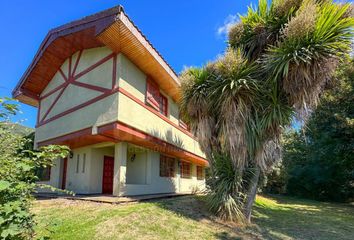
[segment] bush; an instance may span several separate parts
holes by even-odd
[[[9,103],[9,99],[0,99],[0,134],[1,138],[0,147],[0,234],[0,239],[31,239],[34,235],[34,227],[35,223],[33,219],[33,215],[30,211],[31,204],[33,199],[32,195],[38,186],[35,183],[38,179],[35,173],[37,169],[42,167],[51,166],[53,160],[67,155],[68,149],[62,146],[49,146],[42,148],[38,151],[31,150],[26,148],[31,145],[31,138],[27,138],[13,131],[8,119],[9,115],[17,113],[17,105]]]

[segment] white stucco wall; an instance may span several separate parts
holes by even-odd
[[[191,178],[181,178],[179,173],[178,166],[178,161],[175,162],[176,177],[171,178],[165,177],[160,177],[160,153],[146,149],[146,184],[130,184],[126,181],[126,178],[122,177],[123,182],[121,182],[120,195],[129,196],[146,194],[167,193],[190,193],[196,190],[205,190],[205,180],[197,180],[196,173],[196,165],[192,163],[191,170]],[[128,172],[131,165],[129,162],[130,160],[128,156],[131,156],[131,153],[127,155],[127,159],[119,162],[123,164],[124,172]],[[123,151],[129,147],[124,148],[119,148]]]
[[[147,182],[147,172],[150,170],[147,168],[148,162],[147,156],[147,152],[146,150],[133,152],[128,150],[127,156],[127,160],[126,164],[127,168],[126,173],[126,183],[129,184],[146,184]],[[134,155],[135,153],[135,158],[133,157]]]
[[[204,154],[201,150],[197,141],[179,129],[154,114],[128,97],[119,92],[118,100],[119,98],[119,105],[118,120],[123,122],[133,127],[141,130],[150,135],[152,135],[200,156],[204,157]],[[120,70],[119,79],[119,86],[131,94],[138,98],[141,102],[145,103],[146,91],[146,82],[147,76],[131,63],[123,54],[118,54],[118,65]],[[179,124],[179,112],[178,105],[173,101],[171,97],[168,97],[168,118],[177,125]],[[167,95],[163,92],[162,92],[165,96]]]
[[[114,147],[97,147],[97,145],[91,145],[93,146],[82,147],[84,148],[73,149],[73,158],[69,158],[68,161],[67,172],[66,189],[70,190],[78,194],[98,194],[102,193],[102,186],[103,166],[104,156],[114,156]],[[78,156],[80,156],[78,168],[79,171],[77,173],[77,164]],[[84,156],[86,153],[86,159],[84,165]]]
[[[90,193],[90,174],[88,169],[90,169],[90,165],[91,161],[90,160],[92,157],[91,150],[88,146],[84,148],[74,149],[73,152],[73,157],[68,159],[67,169],[66,188],[67,189],[79,194],[81,193],[85,194]],[[85,166],[84,166],[84,155],[86,155]]]
[[[118,61],[118,70],[117,72],[119,80],[119,87],[121,87],[140,100],[140,101],[145,102],[146,82],[147,76],[138,68],[127,58],[122,54],[118,54],[117,63]]]
[[[148,134],[156,137],[166,141],[183,149],[193,153],[202,157],[204,157],[204,154],[201,150],[197,141],[188,135],[177,128],[173,126],[161,118],[142,106],[138,104],[128,97],[120,93],[119,94],[119,107],[118,120],[131,126],[135,128],[139,129]]]
[[[102,193],[102,186],[103,166],[104,156],[108,156],[115,157],[114,175],[121,180],[116,180],[113,186],[115,190],[120,185],[119,192],[115,191],[114,195],[127,196],[163,193],[190,193],[199,190],[205,189],[205,180],[197,180],[196,175],[196,165],[192,163],[191,170],[191,178],[181,178],[179,172],[177,159],[175,162],[175,168],[176,176],[171,178],[165,177],[160,177],[160,153],[132,145],[125,142],[121,142],[114,145],[111,143],[104,143],[73,149],[73,158],[68,158],[66,182],[66,189],[72,191],[77,194],[98,194]],[[51,177],[49,182],[41,182],[61,189],[62,174],[63,172],[63,159],[55,160],[55,164],[51,170]],[[135,160],[131,162],[131,155],[136,154]],[[48,193],[48,189],[40,190]],[[78,162],[78,155],[79,157],[79,165]],[[84,154],[86,157],[84,161]]]

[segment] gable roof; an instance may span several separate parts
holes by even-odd
[[[40,46],[33,60],[25,72],[13,91],[13,97],[27,104],[34,106],[38,105],[39,96],[58,70],[65,60],[76,52],[80,50],[103,46],[109,47],[113,52],[122,53],[126,56],[146,74],[157,82],[162,90],[172,97],[176,102],[179,97],[178,88],[180,85],[177,75],[170,66],[125,13],[122,6],[117,6],[84,18],[80,19],[50,30]]]

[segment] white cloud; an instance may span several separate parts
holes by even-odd
[[[230,29],[239,19],[240,18],[236,15],[229,15],[225,20],[223,25],[218,28],[217,31],[217,35],[220,36],[227,35]]]

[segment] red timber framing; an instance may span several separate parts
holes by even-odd
[[[69,64],[68,76],[61,70],[65,82],[42,97],[41,100],[59,91],[59,93],[53,103],[48,109],[37,125],[37,127],[44,125],[59,118],[85,107],[99,100],[118,92],[126,96],[138,104],[165,121],[166,122],[184,133],[190,137],[194,138],[194,136],[188,131],[173,122],[159,111],[143,102],[124,89],[118,86],[116,79],[116,64],[117,54],[110,54],[76,75],[76,69],[79,61],[81,53],[80,53],[73,67],[70,59]],[[38,143],[41,146],[51,144],[62,144],[67,145],[73,148],[109,141],[113,142],[124,141],[131,142],[161,152],[185,159],[194,162],[205,165],[206,161],[202,158],[192,153],[179,148],[169,143],[127,125],[121,122],[106,125],[98,128],[98,135],[92,135],[92,129],[90,128],[83,129],[75,132]],[[87,101],[47,119],[45,119],[65,89],[70,83],[85,88],[96,91],[101,92],[101,95]],[[77,82],[78,78],[83,76],[110,59],[113,58],[112,89],[101,88],[94,85]]]
[[[79,73],[76,74],[76,70],[81,57],[82,51],[80,51],[76,60],[73,67],[72,59],[72,55],[69,59],[69,64],[67,76],[60,67],[59,71],[63,78],[64,78],[65,82],[44,95],[40,97],[37,119],[37,123],[36,127],[39,127],[57,119],[78,110],[96,102],[109,96],[115,93],[119,92],[123,94],[156,115],[162,119],[166,122],[178,129],[190,137],[194,138],[196,137],[186,129],[179,125],[174,123],[166,115],[168,114],[161,113],[160,110],[148,105],[137,98],[122,88],[118,86],[118,83],[116,82],[117,66],[117,54],[113,53],[99,60]],[[55,115],[47,119],[47,117],[55,105],[62,95],[65,90],[70,84],[74,85],[91,90],[100,92],[101,94],[89,100]],[[106,62],[113,58],[112,77],[112,89],[105,88],[90,84],[79,82],[78,79]],[[42,117],[40,117],[41,109],[41,101],[46,98],[57,92],[59,92],[52,104],[49,107]]]
[[[39,98],[39,108],[38,110],[39,114],[38,118],[37,127],[41,126],[45,124],[77,110],[91,104],[104,98],[118,91],[117,87],[116,78],[116,64],[117,54],[112,53],[96,62],[79,73],[76,74],[76,70],[81,58],[82,52],[83,51],[79,51],[78,57],[73,65],[72,59],[72,55],[69,59],[68,73],[67,71],[66,75],[60,67],[58,70],[65,82]],[[47,118],[48,115],[52,110],[55,105],[62,95],[65,90],[70,84],[91,90],[96,91],[102,93],[96,97],[89,100],[51,117]],[[78,81],[78,79],[113,58],[112,87],[111,89],[101,87],[94,85]],[[42,117],[40,117],[41,107],[40,102],[46,98],[57,92],[59,92],[54,100]]]

